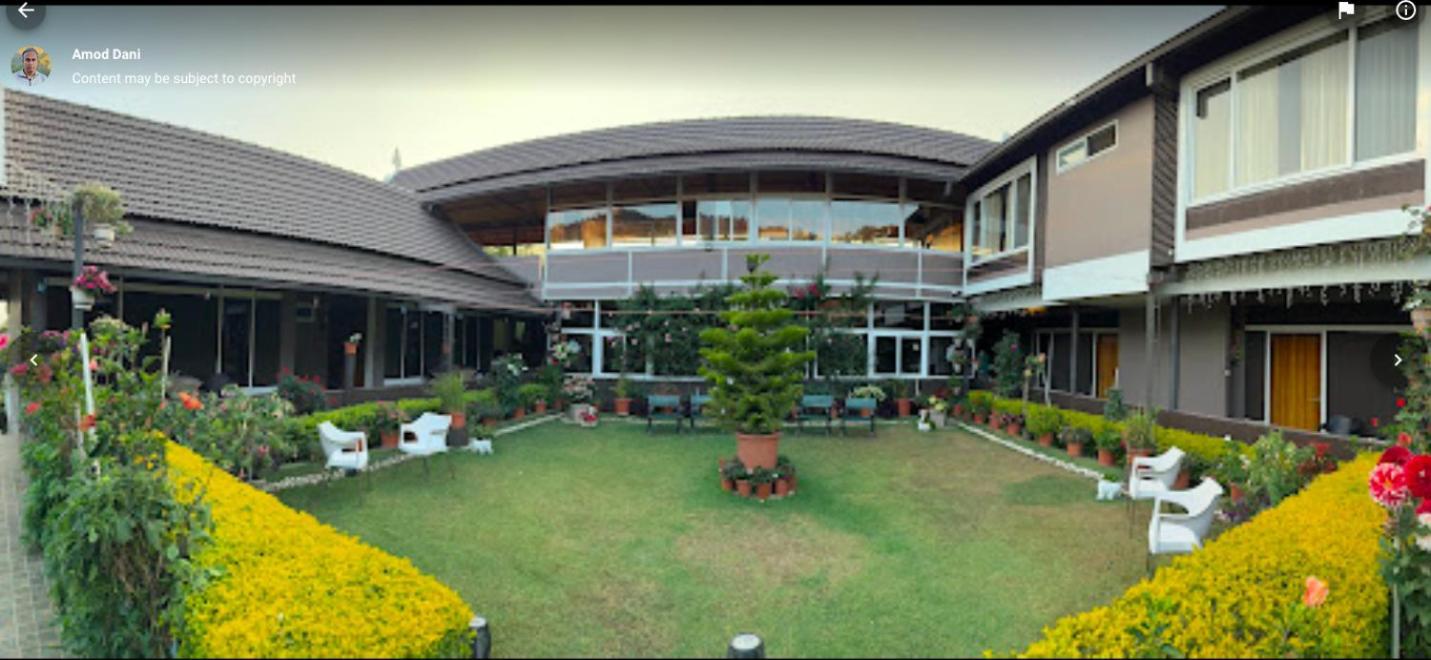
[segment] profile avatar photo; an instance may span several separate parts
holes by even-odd
[[[12,58],[11,68],[17,82],[25,87],[34,86],[46,81],[51,71],[51,57],[44,49],[37,46],[25,46],[17,51]]]

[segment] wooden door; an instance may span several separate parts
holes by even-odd
[[[1119,364],[1118,349],[1118,337],[1114,334],[1097,334],[1095,363],[1096,367],[1096,398],[1106,398],[1107,391],[1115,385],[1117,372]]]
[[[1298,334],[1294,335],[1271,335],[1270,422],[1275,425],[1315,431],[1320,426],[1321,408],[1321,337],[1316,334]]]

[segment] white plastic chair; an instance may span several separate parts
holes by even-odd
[[[1164,493],[1170,492],[1178,476],[1185,453],[1179,447],[1172,447],[1163,453],[1153,457],[1135,457],[1131,465],[1128,490],[1131,500],[1152,499]]]
[[[424,472],[430,472],[427,459],[434,454],[447,452],[447,436],[452,420],[451,415],[440,415],[428,412],[423,414],[413,421],[401,425],[398,449],[403,453],[424,458]]]
[[[349,470],[365,472],[368,466],[369,456],[365,432],[343,431],[327,420],[318,425],[319,439],[327,460],[325,468]]]
[[[1224,492],[1222,486],[1212,478],[1204,478],[1199,485],[1191,489],[1166,492],[1154,497],[1154,508],[1148,531],[1149,559],[1156,554],[1189,553],[1201,547],[1215,513],[1217,500]],[[1184,509],[1187,513],[1165,513],[1161,511],[1163,502],[1175,504]]]

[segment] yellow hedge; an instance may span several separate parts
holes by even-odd
[[[200,567],[221,569],[219,577],[185,599],[185,622],[177,636],[182,657],[432,657],[462,655],[472,611],[453,590],[417,570],[409,560],[384,553],[290,508],[211,465],[189,449],[170,442],[166,450],[172,478],[181,483],[195,483],[210,506],[214,524],[212,540],[199,551],[194,560]]]
[[[1330,586],[1330,595],[1319,610],[1321,637],[1332,657],[1385,657],[1388,621],[1388,593],[1378,569],[1380,531],[1386,515],[1367,495],[1367,474],[1377,461],[1375,455],[1365,455],[1314,481],[1305,490],[1213,540],[1200,551],[1178,557],[1151,580],[1143,580],[1110,605],[1064,618],[1044,630],[1044,638],[1031,646],[1019,657],[1129,657],[1136,646],[1127,629],[1149,623],[1145,597],[1168,599],[1175,608],[1164,617],[1166,642],[1189,657],[1269,657],[1282,631],[1275,614],[1282,605],[1300,603],[1307,575],[1316,575]]]

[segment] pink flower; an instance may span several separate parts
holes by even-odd
[[[1305,590],[1303,598],[1304,604],[1309,607],[1315,608],[1324,603],[1329,593],[1329,588],[1327,584],[1314,576],[1308,576],[1305,583]]]
[[[11,374],[15,376],[23,376],[28,373],[29,367],[29,363],[21,363],[13,366],[10,370]]]
[[[0,334],[0,350],[5,349],[10,344],[10,339],[7,334]]]
[[[28,415],[33,415],[40,410],[41,406],[40,402],[31,402],[25,406],[25,413]]]
[[[1408,494],[1405,471],[1402,466],[1392,462],[1379,463],[1370,473],[1369,484],[1369,490],[1372,498],[1385,508],[1396,508],[1406,500]]]

